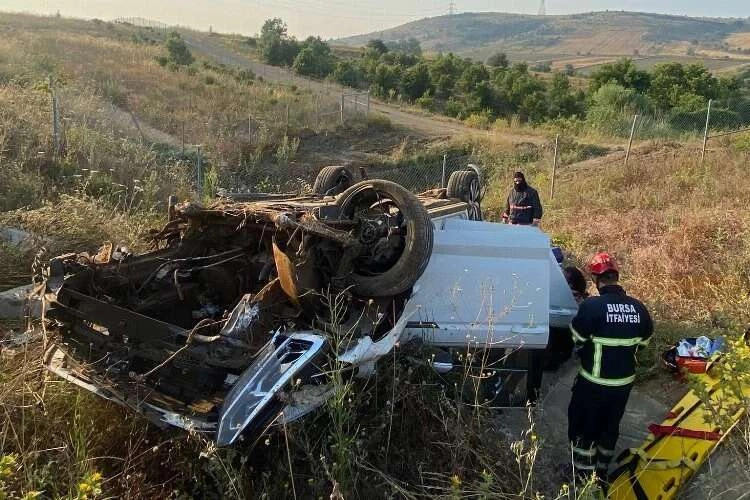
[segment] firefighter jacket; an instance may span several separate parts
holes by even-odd
[[[508,222],[512,224],[532,224],[534,219],[541,220],[543,213],[543,208],[538,193],[534,188],[528,186],[523,191],[511,190],[506,201],[506,207],[502,218],[508,218]]]
[[[591,382],[606,386],[626,386],[635,380],[635,354],[638,347],[647,345],[653,333],[653,324],[649,312],[641,302],[627,295],[622,287],[615,285],[608,285],[599,289],[600,296],[588,298],[581,303],[577,314],[573,319],[570,327],[574,341],[581,346],[580,352],[581,364],[579,375]]]

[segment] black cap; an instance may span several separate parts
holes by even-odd
[[[515,173],[513,178],[516,179],[516,178],[520,178],[525,180],[525,178],[524,174],[520,171],[515,172]]]

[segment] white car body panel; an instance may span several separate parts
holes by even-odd
[[[412,319],[403,333],[404,338],[420,337],[428,344],[449,347],[474,347],[543,349],[548,344],[550,326],[566,328],[578,307],[551,250],[549,236],[535,227],[466,220],[458,215],[436,218],[433,250],[430,262],[417,284],[420,293],[413,299],[419,303],[419,316]]]

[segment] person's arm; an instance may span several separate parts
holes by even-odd
[[[573,340],[578,345],[585,343],[592,337],[593,333],[591,323],[591,315],[588,309],[590,309],[585,302],[580,304],[578,312],[571,322],[570,329]]]
[[[641,312],[640,311],[642,332],[641,342],[639,343],[639,347],[644,347],[648,345],[653,334],[654,324],[653,326],[653,321],[648,311],[644,305]]]
[[[506,199],[506,205],[505,210],[502,215],[503,222],[507,224],[509,219],[510,211],[510,194]]]
[[[543,214],[543,209],[539,195],[535,189],[532,204],[532,224],[539,227]]]

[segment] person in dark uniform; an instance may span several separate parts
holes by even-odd
[[[564,276],[573,294],[574,298],[578,304],[582,303],[589,295],[587,291],[587,284],[586,279],[582,272],[576,266],[568,266],[563,271]]]
[[[635,355],[638,348],[647,345],[653,333],[653,323],[649,312],[641,302],[629,296],[619,284],[619,267],[614,258],[605,252],[595,254],[589,265],[589,269],[600,296],[587,298],[579,306],[579,311],[572,321],[570,328],[574,342],[579,346],[580,368],[572,390],[572,395],[568,411],[568,435],[572,449],[574,471],[579,476],[596,472],[599,479],[606,480],[606,473],[614,454],[619,434],[619,427],[635,377]]]
[[[502,215],[503,221],[509,224],[530,225],[539,226],[543,213],[543,209],[537,190],[527,184],[524,174],[519,171],[514,174],[514,185],[507,198],[505,211]]]

